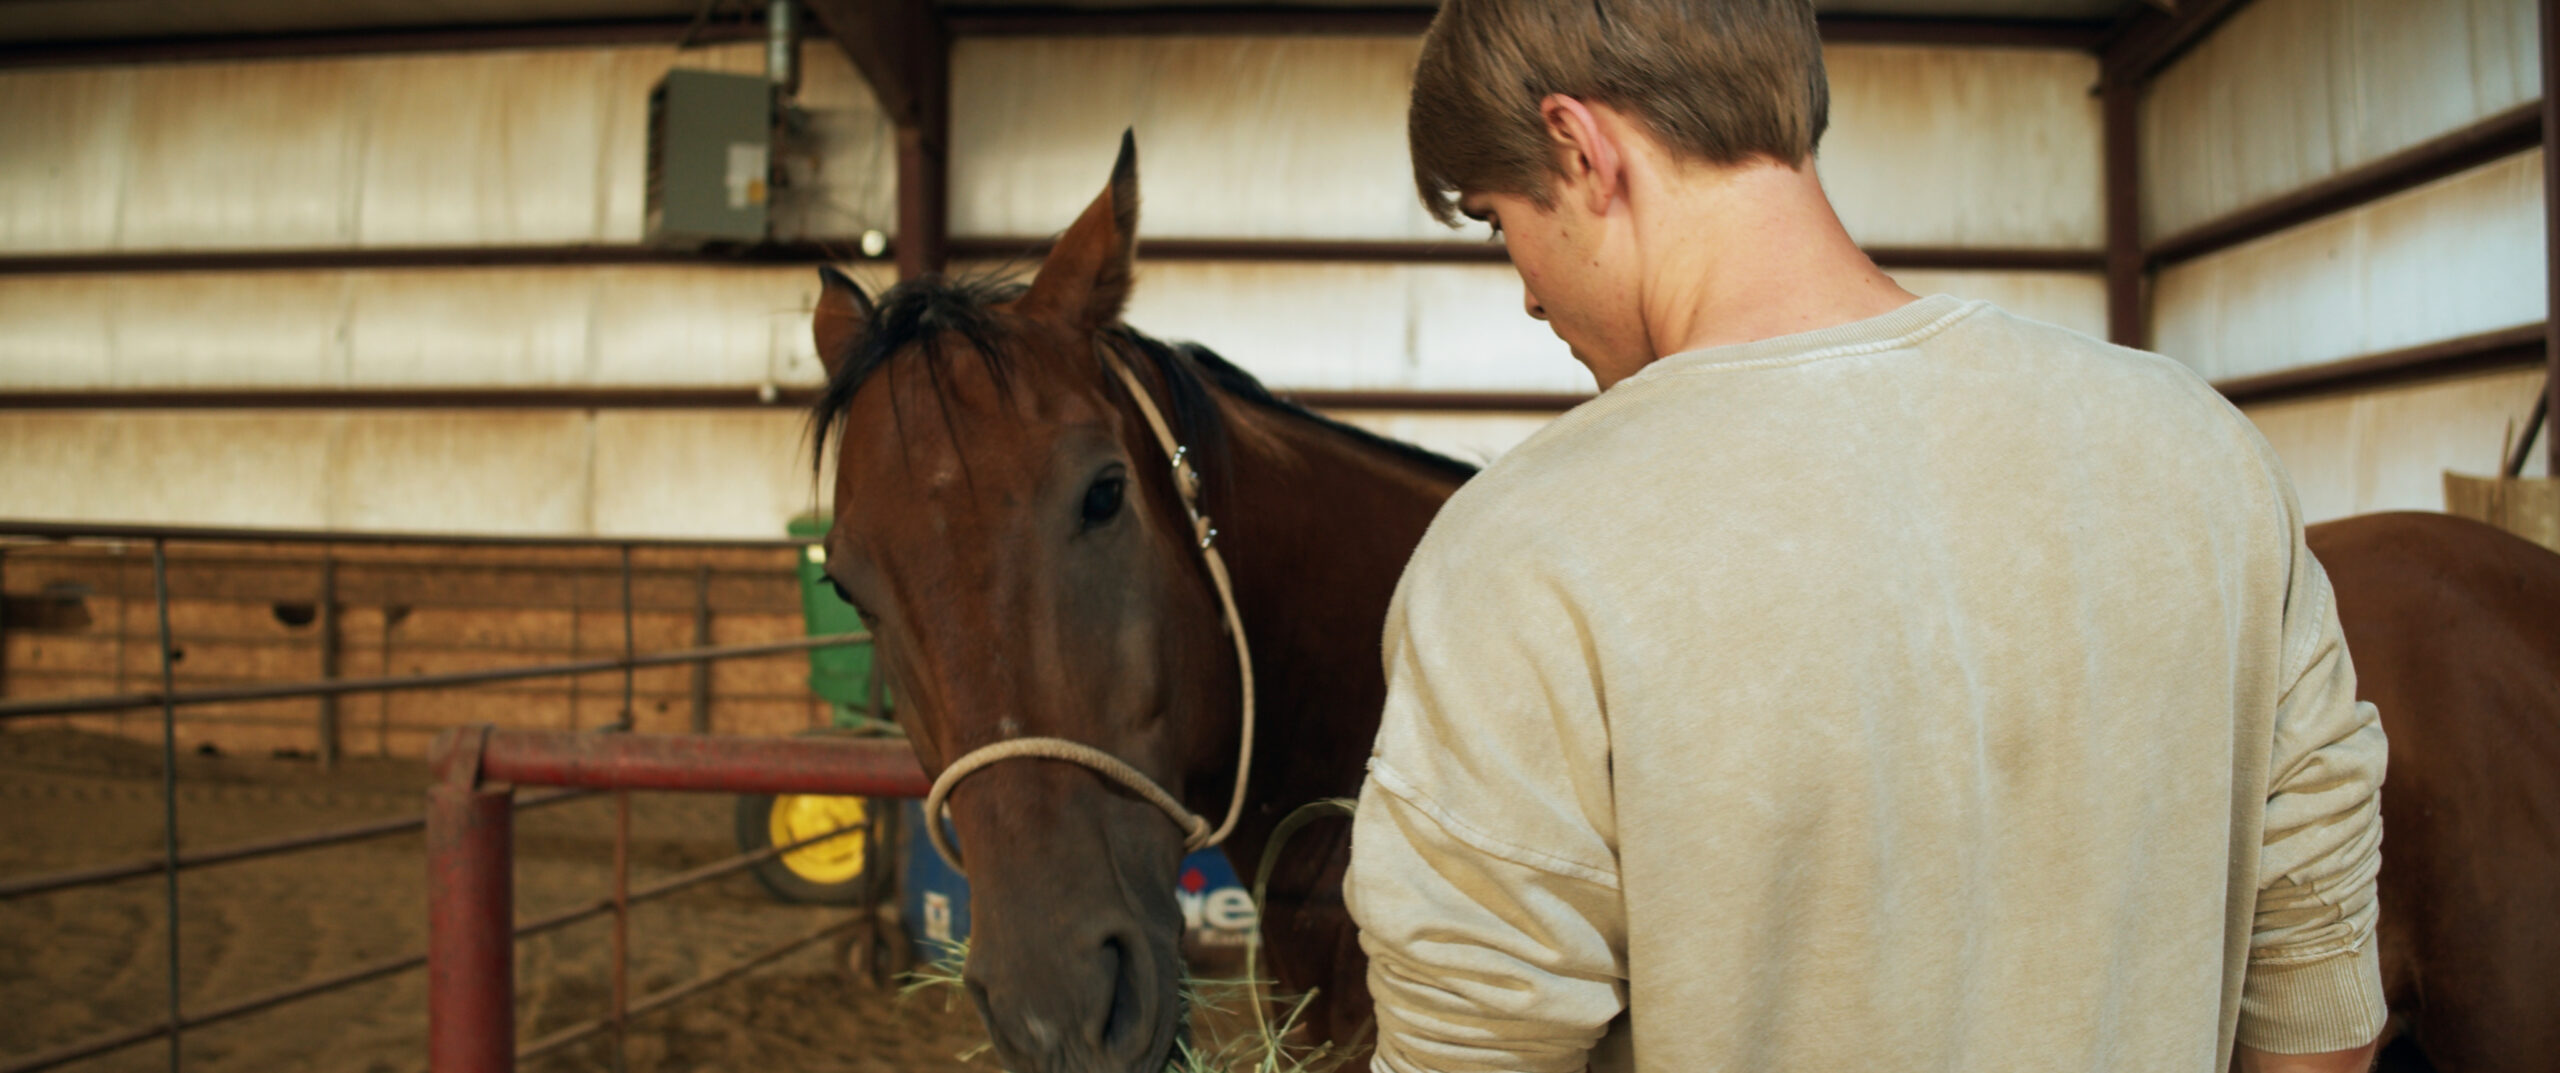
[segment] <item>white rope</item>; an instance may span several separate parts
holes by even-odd
[[[1092,746],[1063,739],[1042,737],[1009,739],[973,750],[949,764],[936,780],[924,803],[927,832],[934,847],[955,871],[965,875],[961,855],[945,834],[942,815],[949,793],[968,775],[1003,760],[1027,757],[1077,763],[1122,784],[1166,813],[1185,833],[1186,853],[1221,844],[1232,832],[1240,818],[1252,764],[1256,719],[1253,662],[1226,566],[1215,544],[1216,530],[1199,506],[1201,479],[1148,392],[1115,351],[1097,341],[1098,353],[1131,395],[1172,468],[1175,485],[1191,524],[1236,651],[1242,697],[1241,741],[1236,775],[1226,816],[1214,829],[1151,779],[1122,760]]]

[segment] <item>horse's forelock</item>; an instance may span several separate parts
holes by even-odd
[[[883,294],[873,307],[868,323],[848,341],[848,348],[811,411],[813,467],[823,467],[826,446],[861,386],[902,352],[918,350],[938,391],[945,382],[939,375],[948,337],[956,335],[984,358],[999,390],[1011,390],[1006,357],[1012,348],[994,308],[1019,296],[1021,285],[999,278],[948,278],[936,276],[904,281]]]

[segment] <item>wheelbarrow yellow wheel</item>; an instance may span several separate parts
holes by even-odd
[[[873,803],[864,798],[805,794],[747,795],[737,797],[736,834],[742,851],[752,852],[807,842],[760,863],[754,870],[759,880],[780,899],[804,904],[864,905],[883,889],[878,882],[883,860],[878,844],[881,828]],[[812,843],[831,832],[842,832]]]

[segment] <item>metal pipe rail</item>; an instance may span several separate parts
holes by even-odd
[[[437,740],[431,761],[436,780],[428,792],[429,894],[429,1066],[431,1073],[507,1073],[517,1061],[513,950],[512,797],[518,785],[566,786],[593,789],[826,794],[877,797],[922,797],[930,785],[909,746],[903,741],[835,739],[728,739],[706,736],[582,735],[571,732],[499,730],[483,726],[450,731]],[[538,1040],[532,1053],[555,1048],[655,1009],[823,938],[831,930],[762,953],[720,973],[613,1011],[609,1017]]]
[[[175,728],[180,705],[345,696],[623,671],[622,730],[632,723],[636,668],[778,654],[866,642],[862,631],[762,644],[715,646],[641,654],[634,649],[633,547],[799,549],[811,541],[499,537],[0,521],[0,552],[10,541],[129,540],[149,543],[158,629],[160,688],[149,693],[0,703],[0,720],[156,708],[161,712],[164,851],[156,862],[128,862],[0,883],[0,899],[160,874],[165,879],[169,961],[166,1017],[155,1024],[123,1029],[5,1062],[0,1073],[33,1073],[158,1038],[167,1041],[169,1068],[180,1069],[182,1035],[189,1030],[423,966],[431,971],[430,993],[449,993],[453,965],[512,964],[512,940],[608,913],[614,915],[616,982],[610,1026],[619,1034],[634,1010],[620,982],[629,906],[736,872],[793,849],[847,833],[848,828],[697,869],[635,891],[628,885],[628,795],[617,792],[614,897],[517,926],[511,916],[507,853],[514,809],[513,786],[481,786],[483,774],[570,790],[524,801],[526,808],[583,795],[588,789],[728,789],[861,794],[867,786],[921,797],[927,785],[902,743],[803,742],[778,751],[748,740],[705,748],[695,739],[636,739],[626,735],[536,734],[499,736],[503,747],[488,750],[489,729],[447,734],[436,749],[438,785],[423,817],[379,821],[190,853],[177,847]],[[624,645],[620,657],[436,674],[178,689],[169,616],[168,551],[171,541],[585,547],[619,547]],[[180,1008],[177,874],[187,868],[263,857],[401,833],[425,828],[431,865],[430,952],[370,962],[313,981],[251,995],[202,1012]],[[850,922],[768,951],[713,976],[641,1001],[638,1012],[654,1010],[848,927]],[[512,1060],[512,977],[501,982],[505,1042]],[[321,726],[323,762],[333,758],[335,729],[325,704]],[[465,765],[451,764],[454,741],[476,742]],[[475,900],[447,897],[447,876],[458,877]],[[483,854],[459,870],[446,866],[458,850]],[[434,1009],[430,1011],[430,1055],[439,1054]],[[488,862],[489,836],[494,831],[499,858]],[[463,929],[446,919],[462,905]],[[449,798],[461,802],[462,831]],[[495,904],[496,917],[473,916]]]
[[[64,699],[46,699],[0,704],[0,723],[14,719],[109,712],[154,707],[336,696],[361,693],[447,688],[548,677],[564,677],[634,668],[699,663],[866,643],[872,638],[865,631],[772,642],[665,651],[631,656],[435,674],[313,681],[181,691],[137,693]]]
[[[426,966],[430,956],[422,953],[369,962],[319,979],[264,992],[205,1011],[180,1017],[176,1028],[189,1029],[215,1024],[321,994]],[[649,902],[745,870],[783,854],[861,830],[848,825],[783,845],[772,846],[683,872],[629,892],[625,905]],[[118,1030],[21,1058],[0,1067],[0,1073],[37,1073],[169,1035],[172,1025],[164,1022]],[[694,992],[843,930],[849,922],[840,922],[756,956],[741,965],[648,998],[631,1012],[650,1012]],[[613,911],[614,899],[604,899],[514,926],[513,937],[519,940],[550,932]],[[570,790],[535,797],[516,805],[519,810],[593,796],[590,791]],[[611,1021],[587,1022],[584,1033],[552,1044],[552,1049],[592,1033]],[[424,825],[423,815],[412,821],[393,821],[407,829]],[[306,838],[308,845],[332,844]]]
[[[181,851],[176,862],[180,871],[390,836],[424,829],[426,818],[423,813],[414,816],[335,828],[290,837],[238,844],[209,850]],[[0,881],[0,901],[160,874],[169,866],[165,857],[151,857],[110,865],[64,871]],[[557,793],[531,796],[516,803],[520,812],[590,796],[592,791],[570,790]]]
[[[710,538],[476,534],[187,526],[0,519],[0,537],[23,537],[50,540],[162,540],[192,542],[309,543],[352,545],[410,544],[467,547],[612,547],[774,550],[797,549],[815,541],[791,538]]]

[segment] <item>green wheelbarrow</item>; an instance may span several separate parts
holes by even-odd
[[[859,830],[785,852],[758,864],[754,874],[774,896],[793,903],[875,906],[893,890],[895,804],[863,798],[800,794],[747,794],[736,798],[735,831],[740,850],[750,852],[801,842],[842,829]],[[901,736],[890,715],[893,699],[870,643],[810,650],[809,688],[829,706],[829,724],[803,733],[834,736]],[[863,631],[858,614],[838,596],[826,578],[823,545],[813,543],[801,549],[795,564],[807,636]],[[791,521],[788,531],[792,537],[813,540],[823,537],[830,523],[825,517],[804,516]]]

